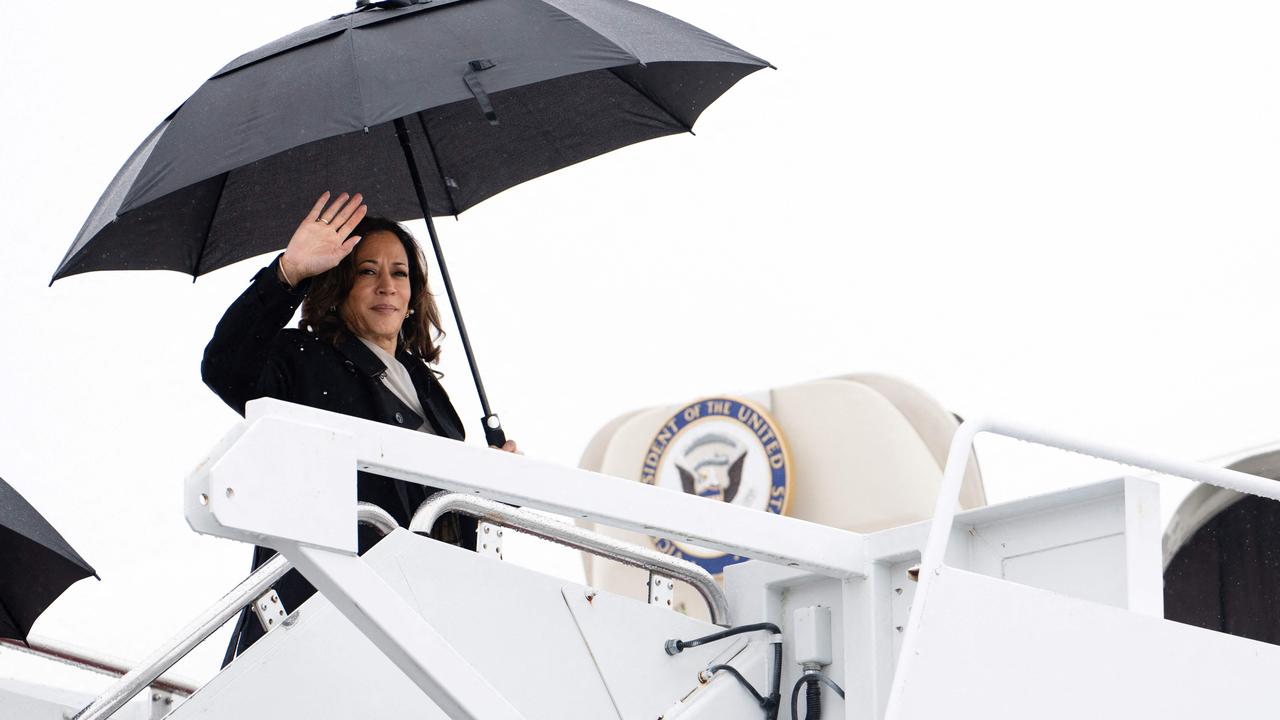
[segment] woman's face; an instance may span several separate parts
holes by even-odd
[[[386,347],[389,342],[393,352],[401,326],[407,315],[411,298],[408,257],[399,238],[388,231],[379,231],[362,238],[355,249],[355,277],[351,288],[340,309],[342,318],[350,330],[357,335]]]

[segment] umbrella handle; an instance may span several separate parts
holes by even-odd
[[[493,447],[501,448],[506,444],[506,437],[500,421],[496,414],[490,414],[482,418],[482,422],[484,429],[487,444]]]

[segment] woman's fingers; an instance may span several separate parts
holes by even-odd
[[[341,243],[339,250],[340,250],[340,258],[344,257],[352,251],[362,238],[359,236],[352,236]]]
[[[325,191],[319,198],[303,222],[316,222],[320,216],[330,196],[330,191]]]
[[[295,283],[329,270],[351,251],[360,238],[347,238],[367,213],[367,207],[362,204],[363,197],[358,193],[353,196],[345,192],[341,193],[330,202],[331,191],[322,194],[306,217],[300,224],[287,245],[284,255],[290,280]]]
[[[366,205],[360,204],[358,207],[353,205],[349,213],[339,215],[333,224],[341,226],[336,228],[339,238],[343,238],[352,232],[366,215],[368,209]],[[358,193],[353,200],[361,198]]]
[[[503,451],[512,453],[517,454],[523,454],[518,448],[516,443],[512,440],[507,440],[504,444],[500,449]]]
[[[347,203],[350,198],[347,192],[343,192],[335,199],[333,203],[320,214],[319,221],[326,225],[331,225],[334,219]]]
[[[331,220],[331,224],[335,230],[339,229],[362,205],[363,196],[359,193],[355,193],[343,207],[338,210]]]

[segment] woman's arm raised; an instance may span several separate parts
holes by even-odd
[[[225,312],[205,350],[201,371],[204,382],[233,409],[243,415],[245,403],[252,399],[265,396],[289,400],[291,380],[286,367],[277,357],[273,363],[273,348],[281,332],[305,297],[308,279],[335,266],[358,243],[359,237],[347,237],[367,212],[359,194],[349,198],[345,192],[326,208],[329,195],[326,191],[296,230],[285,252],[257,275],[250,286]]]

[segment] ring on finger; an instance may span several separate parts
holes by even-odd
[[[326,219],[322,218],[319,218],[318,221],[328,225],[331,223],[331,220]]]

